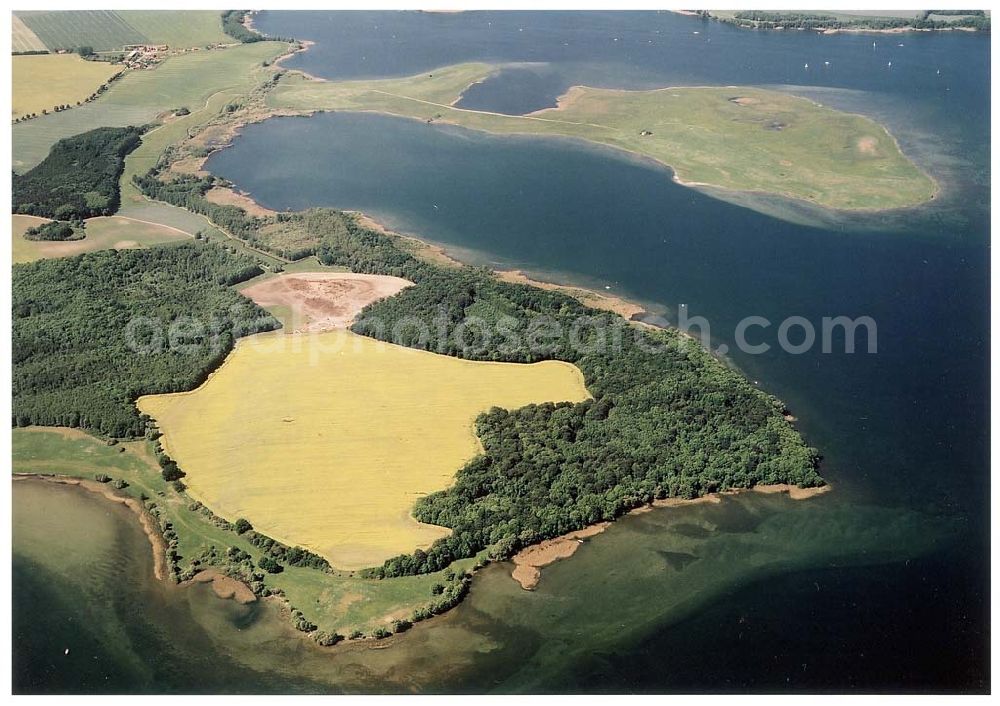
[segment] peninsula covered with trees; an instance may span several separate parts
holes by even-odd
[[[432,572],[488,548],[495,557],[508,557],[524,546],[618,516],[638,506],[667,497],[691,498],[717,491],[780,483],[809,487],[824,484],[817,471],[819,456],[784,419],[784,406],[677,331],[636,329],[616,315],[591,309],[566,294],[500,281],[495,274],[478,268],[445,266],[422,260],[405,250],[396,238],[360,225],[353,216],[330,209],[313,209],[310,218],[323,214],[324,229],[316,233],[315,253],[322,264],[341,266],[355,272],[403,277],[416,285],[366,308],[353,328],[358,333],[403,345],[476,360],[530,363],[549,358],[577,364],[594,399],[576,404],[539,405],[511,411],[495,410],[480,417],[476,427],[486,452],[458,471],[454,487],[419,500],[414,511],[418,520],[451,528],[454,532],[425,551],[398,557],[367,573],[375,578]],[[165,164],[134,180],[147,196],[191,208],[223,222],[237,234],[260,229],[270,221],[305,219],[303,214],[281,214],[265,219],[250,217],[240,207],[211,205],[203,198],[213,178],[183,177],[163,181]],[[525,332],[542,316],[554,322],[557,334],[540,349],[521,337],[518,345],[470,345],[456,333],[465,330],[471,316],[496,331],[502,317],[516,321],[515,330]],[[590,317],[593,331],[620,331],[620,346],[602,345],[597,340],[570,341],[575,322]],[[416,330],[395,325],[408,316],[443,326],[445,334],[434,346]],[[253,243],[266,249],[269,242],[257,238]]]
[[[448,609],[467,595],[471,570],[491,559],[505,559],[524,547],[621,515],[658,499],[693,499],[706,494],[770,484],[821,487],[820,458],[787,420],[785,406],[679,332],[641,326],[557,291],[504,281],[490,270],[434,260],[401,237],[368,226],[351,213],[323,208],[277,214],[211,198],[228,185],[201,172],[174,168],[219,146],[210,137],[274,109],[287,112],[385,99],[391,109],[441,112],[474,78],[495,70],[488,65],[464,65],[433,73],[436,80],[402,79],[394,95],[374,99],[369,85],[305,82],[264,61],[257,85],[223,101],[176,111],[170,128],[144,138],[159,150],[151,169],[146,155],[122,177],[125,158],[142,140],[143,127],[103,128],[61,140],[38,166],[15,179],[15,211],[71,220],[116,211],[120,181],[173,216],[179,206],[212,222],[193,242],[141,250],[109,250],[13,267],[13,425],[76,427],[100,438],[99,447],[127,446],[121,440],[146,439],[156,471],[113,472],[122,462],[109,461],[105,477],[136,497],[160,525],[173,578],[184,581],[210,565],[248,584],[256,595],[284,599],[295,626],[322,645],[335,643],[347,626],[379,638]],[[324,266],[404,278],[414,285],[366,307],[353,325],[353,333],[467,360],[524,363],[558,359],[580,369],[591,400],[486,411],[474,423],[483,452],[455,471],[453,486],[415,501],[415,518],[452,530],[428,548],[397,556],[357,574],[338,570],[317,554],[267,536],[253,527],[254,516],[221,518],[187,492],[185,470],[165,453],[155,421],[139,414],[134,402],[142,395],[193,390],[218,368],[241,336],[278,329],[279,321],[235,290],[236,285],[284,266],[308,268],[307,256]],[[759,114],[788,110],[807,127],[816,115],[809,106],[766,92],[728,90],[691,96],[695,114],[721,105],[743,130],[771,138]],[[647,121],[657,115],[648,93],[594,91],[577,102],[583,112],[622,103],[633,117],[627,139],[654,149],[668,128]],[[878,134],[875,158],[912,187],[905,198],[919,199],[931,188]],[[505,343],[466,338],[480,326],[519,334]],[[222,27],[241,42],[258,41],[242,35],[244,12],[223,15]],[[362,611],[343,611],[340,598],[360,591],[377,599]],[[431,341],[403,325],[408,318],[435,323],[442,335]],[[873,124],[847,117],[850,136],[867,136]],[[542,341],[530,335],[542,321],[552,325]],[[563,113],[544,124],[566,130]],[[494,120],[466,110],[473,120]]]

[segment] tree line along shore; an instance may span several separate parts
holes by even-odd
[[[983,10],[929,10],[883,14],[839,12],[831,13],[820,11],[753,11],[749,10],[733,11],[699,10],[685,13],[734,25],[742,28],[768,30],[809,30],[825,32],[853,31],[862,32],[937,31],[959,30],[974,31],[991,31],[991,17]]]

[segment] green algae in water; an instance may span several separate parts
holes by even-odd
[[[503,691],[544,690],[573,681],[567,666],[584,663],[595,650],[614,650],[640,641],[657,628],[685,618],[733,586],[801,567],[833,563],[845,565],[899,561],[934,548],[938,537],[951,535],[949,523],[916,513],[843,504],[833,494],[806,501],[752,494],[724,498],[720,503],[661,509],[625,518],[583,545],[573,557],[545,568],[537,591],[526,592],[510,578],[510,564],[493,565],[477,575],[469,599],[447,615],[422,624],[388,644],[368,642],[323,650],[294,632],[272,602],[244,606],[215,597],[208,586],[177,588],[154,580],[149,544],[131,512],[78,488],[36,481],[14,483],[15,690],[19,692],[340,692]],[[870,515],[857,524],[858,512]]]

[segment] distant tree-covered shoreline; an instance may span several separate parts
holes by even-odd
[[[290,38],[272,37],[266,36],[247,27],[245,22],[250,10],[229,10],[223,12],[221,16],[222,26],[224,33],[242,43],[253,43],[261,41],[284,41],[291,42],[296,40]]]
[[[957,28],[990,31],[990,18],[981,10],[926,10],[913,17],[840,17],[819,12],[751,11],[737,11],[730,17],[717,15],[707,10],[698,12],[703,16],[743,27],[759,29],[784,29],[839,30],[846,29],[879,31],[897,29],[934,30]],[[956,19],[941,20],[931,19],[934,15],[952,17]]]

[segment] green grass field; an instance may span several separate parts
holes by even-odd
[[[284,265],[283,261],[276,257],[252,249],[243,242],[224,233],[204,217],[181,208],[160,202],[145,200],[128,204],[119,209],[118,216],[180,230],[186,233],[194,234],[200,231],[207,240],[233,249],[237,252],[248,255],[269,265]]]
[[[12,467],[15,474],[33,473],[62,475],[91,479],[99,472],[130,483],[121,493],[137,498],[144,494],[155,502],[178,534],[178,553],[189,558],[213,546],[221,550],[234,546],[259,559],[261,551],[234,532],[214,524],[203,514],[189,510],[190,498],[173,490],[161,477],[150,444],[144,441],[130,442],[112,446],[74,429],[32,427],[12,430]],[[375,627],[390,625],[393,619],[410,616],[415,609],[432,603],[435,598],[430,589],[437,583],[445,584],[444,572],[413,577],[382,580],[365,580],[346,573],[326,573],[310,568],[287,567],[283,573],[265,576],[267,586],[282,589],[292,605],[323,630],[345,634],[356,628],[368,633]],[[452,564],[455,571],[470,570],[476,559],[468,559]]]
[[[500,68],[484,64],[461,64],[406,78],[325,83],[294,75],[284,80],[268,98],[272,106],[304,110],[373,111],[504,134],[536,134],[580,138],[647,157],[671,167],[680,181],[740,191],[761,192],[805,200],[826,207],[844,209],[881,209],[914,206],[933,197],[937,185],[905,157],[884,127],[866,117],[837,111],[786,93],[746,87],[692,87],[637,91],[576,87],[560,99],[560,106],[519,117],[457,108],[452,105],[467,86],[496,72]]]
[[[74,54],[57,55],[56,54],[12,56],[12,118],[18,118],[31,113],[41,114],[43,110],[53,111],[54,106],[66,104],[72,105],[84,100],[121,68],[105,62],[87,61]]]
[[[171,10],[120,10],[115,13],[127,23],[149,39],[151,43],[169,45],[171,49],[197,47],[201,47],[217,43],[233,43],[235,40],[222,32],[221,11],[215,10],[198,11],[194,10],[175,11]]]
[[[156,223],[146,223],[117,216],[93,218],[86,221],[85,236],[82,240],[60,242],[27,240],[23,236],[24,230],[48,220],[24,215],[12,215],[12,254],[14,263],[30,262],[40,259],[71,256],[103,249],[133,249],[186,241],[190,239],[189,235]]]
[[[190,115],[173,118],[143,135],[142,144],[127,156],[120,181],[121,199],[120,215],[164,224],[192,233],[200,231],[210,240],[223,243],[272,265],[283,264],[280,258],[253,250],[240,240],[230,237],[204,217],[179,207],[147,199],[133,183],[132,176],[144,174],[156,163],[165,150],[197,132],[208,122],[216,118],[230,101],[247,93],[261,78],[256,69],[260,64],[255,62],[243,76],[244,82],[211,93],[201,106],[189,105]],[[260,43],[279,48],[268,50],[267,57],[276,55],[284,45],[272,43]],[[230,52],[241,48],[224,50]]]
[[[961,15],[939,14],[933,11],[924,19],[924,10],[829,10],[817,9],[813,10],[789,9],[767,11],[774,15],[792,16],[797,15],[807,15],[831,19],[844,23],[859,25],[889,21],[926,19],[934,22],[955,23],[974,18],[973,14]],[[709,10],[710,16],[719,20],[736,23],[746,27],[756,26],[756,23],[736,19],[736,15],[746,11],[734,10]],[[851,31],[866,31],[879,32],[878,28],[866,29],[862,27],[847,28]]]
[[[238,88],[220,90],[212,94],[199,106],[186,106],[192,112],[188,115],[172,119],[147,132],[143,136],[141,145],[126,157],[121,183],[121,198],[123,206],[133,203],[140,203],[146,200],[132,180],[132,176],[145,174],[150,168],[154,166],[161,155],[168,147],[185,139],[189,133],[197,131],[202,125],[223,110],[227,103],[240,93]]]
[[[217,50],[193,52],[168,58],[154,70],[132,72],[113,84],[105,94],[95,101],[69,111],[48,115],[13,126],[13,168],[19,172],[25,171],[44,159],[52,145],[60,139],[99,127],[117,127],[143,124],[154,121],[158,115],[183,105],[194,112],[203,108],[213,95],[229,90],[235,95],[252,87],[258,79],[256,68],[279,55],[287,45],[275,42],[260,42]]]
[[[120,50],[125,44],[167,44],[173,49],[205,46],[214,43],[231,43],[235,41],[222,32],[220,11],[131,11],[79,10],[75,11],[18,11],[15,16],[15,23],[22,23],[48,50],[71,49],[81,46],[90,46],[97,51]],[[15,36],[27,37],[23,31],[15,25]]]

